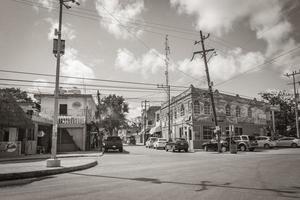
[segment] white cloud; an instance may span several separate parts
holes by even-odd
[[[48,8],[48,10],[49,12],[53,10],[53,6],[54,4],[53,0],[37,0],[35,5],[34,3],[33,6],[34,10],[36,10],[38,12],[41,6],[42,7]],[[58,1],[56,3],[58,6]]]
[[[54,91],[54,86],[48,83],[49,81],[50,80],[42,79],[37,79],[33,81],[37,81],[32,84],[33,85],[31,89],[30,87],[29,89],[35,91],[33,92],[42,93],[53,93]]]
[[[214,82],[224,81],[236,75],[247,71],[257,65],[264,63],[264,56],[259,52],[251,52],[244,54],[240,48],[237,48],[233,50],[228,52],[227,55],[220,55],[213,57],[209,63],[209,69],[211,77]],[[202,78],[206,76],[203,62],[200,58],[196,58],[191,62],[188,58],[178,62],[179,69],[183,71]]]
[[[164,56],[154,49],[150,49],[147,53],[143,54],[140,58],[136,58],[133,53],[125,48],[126,49],[118,49],[116,61],[115,59],[115,66],[126,72],[141,72],[144,77],[148,77],[147,76],[149,73],[154,74],[159,71],[159,70],[164,68],[165,65],[163,60]]]
[[[76,38],[76,35],[74,29],[73,29],[71,24],[68,23],[64,23],[62,27],[62,39],[68,40],[72,40]],[[58,29],[58,22],[51,18],[47,18],[46,21],[50,23],[51,26],[48,33],[48,39],[51,40],[54,38],[58,37],[54,35],[55,28],[56,29]]]
[[[67,48],[63,57],[62,55],[62,60],[61,75],[64,76],[69,76],[85,78],[95,78],[95,76],[94,72],[91,67],[88,66],[78,59],[78,51],[72,48]],[[63,82],[74,83],[83,82],[77,79],[73,79],[69,78],[70,79],[64,79],[66,80]],[[85,81],[86,84],[89,81]]]
[[[137,36],[143,32],[141,30],[135,27],[129,26],[131,25],[128,20],[133,21],[140,16],[144,8],[144,0],[128,0],[124,1],[120,0],[96,0],[96,7],[97,11],[100,16],[104,16],[100,22],[101,26],[105,28],[108,32],[113,34],[116,38],[121,39],[126,39],[131,38],[133,33]],[[109,18],[109,21],[106,19]],[[119,22],[121,22],[121,26]],[[114,17],[110,16],[113,15]],[[113,19],[116,18],[117,20]]]
[[[242,0],[228,0],[224,1],[214,0],[207,1],[203,0],[170,0],[172,6],[177,8],[179,13],[187,13],[187,14],[196,16],[196,30],[202,29],[205,32],[209,32],[221,36],[227,33],[231,33],[235,24],[240,23],[249,25],[249,30],[255,31],[257,39],[265,40],[267,45],[264,53],[252,52],[245,54],[239,53],[235,53],[235,51],[229,51],[227,56],[220,55],[214,58],[210,64],[212,73],[219,79],[226,79],[223,77],[230,77],[247,69],[256,65],[248,65],[254,63],[263,64],[258,62],[268,58],[271,58],[296,47],[297,45],[295,41],[291,36],[293,29],[293,27],[285,15],[284,9],[286,6],[287,1],[271,0]],[[290,55],[288,55],[276,60],[278,64],[273,64],[273,68],[280,71],[285,71],[287,67],[282,67],[282,64],[288,60],[292,63],[296,63],[297,57]],[[186,68],[191,67],[192,63],[184,67],[185,63],[181,63],[185,69]],[[195,72],[195,69],[190,70],[193,74],[201,73],[199,72]]]

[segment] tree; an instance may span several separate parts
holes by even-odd
[[[275,118],[276,130],[278,130],[280,134],[287,135],[291,134],[295,134],[295,128],[296,130],[295,121],[295,105],[293,99],[293,95],[284,90],[283,91],[275,90],[271,90],[271,91],[260,93],[260,94],[264,101],[272,105],[279,105],[280,107],[280,111],[275,112]],[[291,130],[287,132],[287,126],[291,126]]]
[[[114,94],[105,97],[100,100],[100,105],[98,105],[98,109],[96,115],[97,117],[98,115],[99,117],[98,112],[100,112],[101,121],[100,122],[102,127],[109,131],[109,134],[113,135],[113,131],[118,129],[122,127],[126,127],[127,125],[125,117],[125,113],[128,113],[129,107],[128,109],[128,104],[126,103],[124,98],[121,96],[117,96]]]
[[[22,91],[18,88],[2,88],[4,89],[0,89],[1,91],[5,93],[9,93],[17,102],[25,102],[32,103],[33,101],[28,95],[26,91]]]

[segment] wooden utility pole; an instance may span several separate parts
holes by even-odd
[[[293,80],[294,98],[295,97],[294,99],[295,103],[295,112],[296,126],[297,136],[299,139],[299,129],[298,114],[298,99],[299,95],[296,89],[295,75],[299,75],[300,73],[300,71],[296,72],[297,71],[293,71],[293,72],[289,74],[287,72],[286,76],[288,77],[292,76]]]
[[[214,101],[213,90],[212,88],[213,84],[210,79],[209,71],[207,61],[207,53],[209,52],[213,52],[216,50],[214,49],[205,49],[205,45],[204,42],[208,37],[209,39],[209,33],[207,36],[203,36],[201,29],[200,32],[200,41],[195,41],[195,45],[199,43],[201,43],[202,49],[202,51],[199,51],[193,52],[193,56],[191,60],[193,60],[194,56],[197,54],[201,54],[202,58],[203,57],[205,68],[207,80],[208,86],[208,91],[210,95],[211,104],[212,106],[214,120],[215,126],[216,129],[218,126],[218,124],[216,110]],[[217,138],[218,144],[218,152],[221,152],[220,143],[220,131],[217,131],[218,140]]]
[[[143,118],[144,116],[143,122],[144,126],[143,124],[144,129],[142,133],[142,141],[145,146],[145,141],[146,143],[145,138],[146,133],[147,117],[147,103],[150,101],[145,100],[141,102],[142,112],[144,109],[144,114]]]
[[[170,97],[170,93],[169,76],[169,72],[168,74],[169,68],[169,60],[170,48],[168,42],[168,35],[166,35],[165,42],[165,61],[166,69],[165,73],[166,79],[167,95],[168,101],[168,137],[170,141],[171,135],[171,117],[170,113],[171,111],[170,107],[171,101]]]
[[[46,162],[47,167],[59,167],[60,165],[60,160],[56,158],[57,148],[57,141],[58,121],[58,107],[59,87],[60,66],[60,61],[61,55],[64,51],[61,37],[62,31],[62,18],[63,6],[68,9],[71,8],[70,6],[65,4],[68,2],[76,3],[78,5],[80,4],[74,0],[59,0],[59,20],[58,29],[59,30],[55,29],[55,33],[58,37],[58,39],[54,41],[54,46],[56,46],[54,51],[57,60],[56,65],[56,79],[55,83],[54,100],[54,110],[53,121],[52,138],[51,155],[51,159],[48,159]]]

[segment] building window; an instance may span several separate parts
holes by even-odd
[[[226,113],[226,116],[231,116],[231,109],[230,105],[226,105],[225,109]]]
[[[234,131],[235,135],[243,135],[243,129],[240,127],[235,127],[235,130]]]
[[[204,114],[210,114],[210,103],[209,102],[205,102],[204,105]]]
[[[174,111],[174,118],[177,119],[177,108],[175,106]]]
[[[200,114],[200,104],[198,100],[197,100],[195,101],[194,102],[194,113],[196,114]]]
[[[160,114],[158,112],[156,115],[156,122],[159,122],[160,118]]]
[[[190,112],[192,108],[191,103],[191,101],[188,101],[188,112]]]
[[[241,110],[239,106],[237,106],[236,109],[236,117],[240,117],[241,115]]]
[[[185,109],[183,104],[182,103],[180,111],[180,115],[183,116],[185,115]]]
[[[153,124],[152,120],[148,120],[148,124],[149,126],[153,125]]]
[[[214,132],[213,134],[214,127],[210,126],[203,126],[203,139],[208,140],[213,138]]]
[[[248,117],[251,118],[252,118],[252,110],[250,106],[248,109]]]
[[[59,107],[59,115],[67,115],[67,104],[60,104]]]

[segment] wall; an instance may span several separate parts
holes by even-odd
[[[67,104],[68,111],[67,111],[69,116],[85,116],[85,110],[87,105],[88,109],[87,112],[88,122],[89,122],[95,117],[96,105],[92,99],[86,96],[81,96],[75,97],[69,96],[71,97],[66,96],[62,96],[59,100],[59,104]],[[42,96],[41,101],[41,113],[42,117],[43,115],[50,116],[52,119],[54,112],[54,108],[53,110],[54,104],[54,97],[49,95],[50,96]],[[79,102],[81,104],[74,104],[75,102]]]

